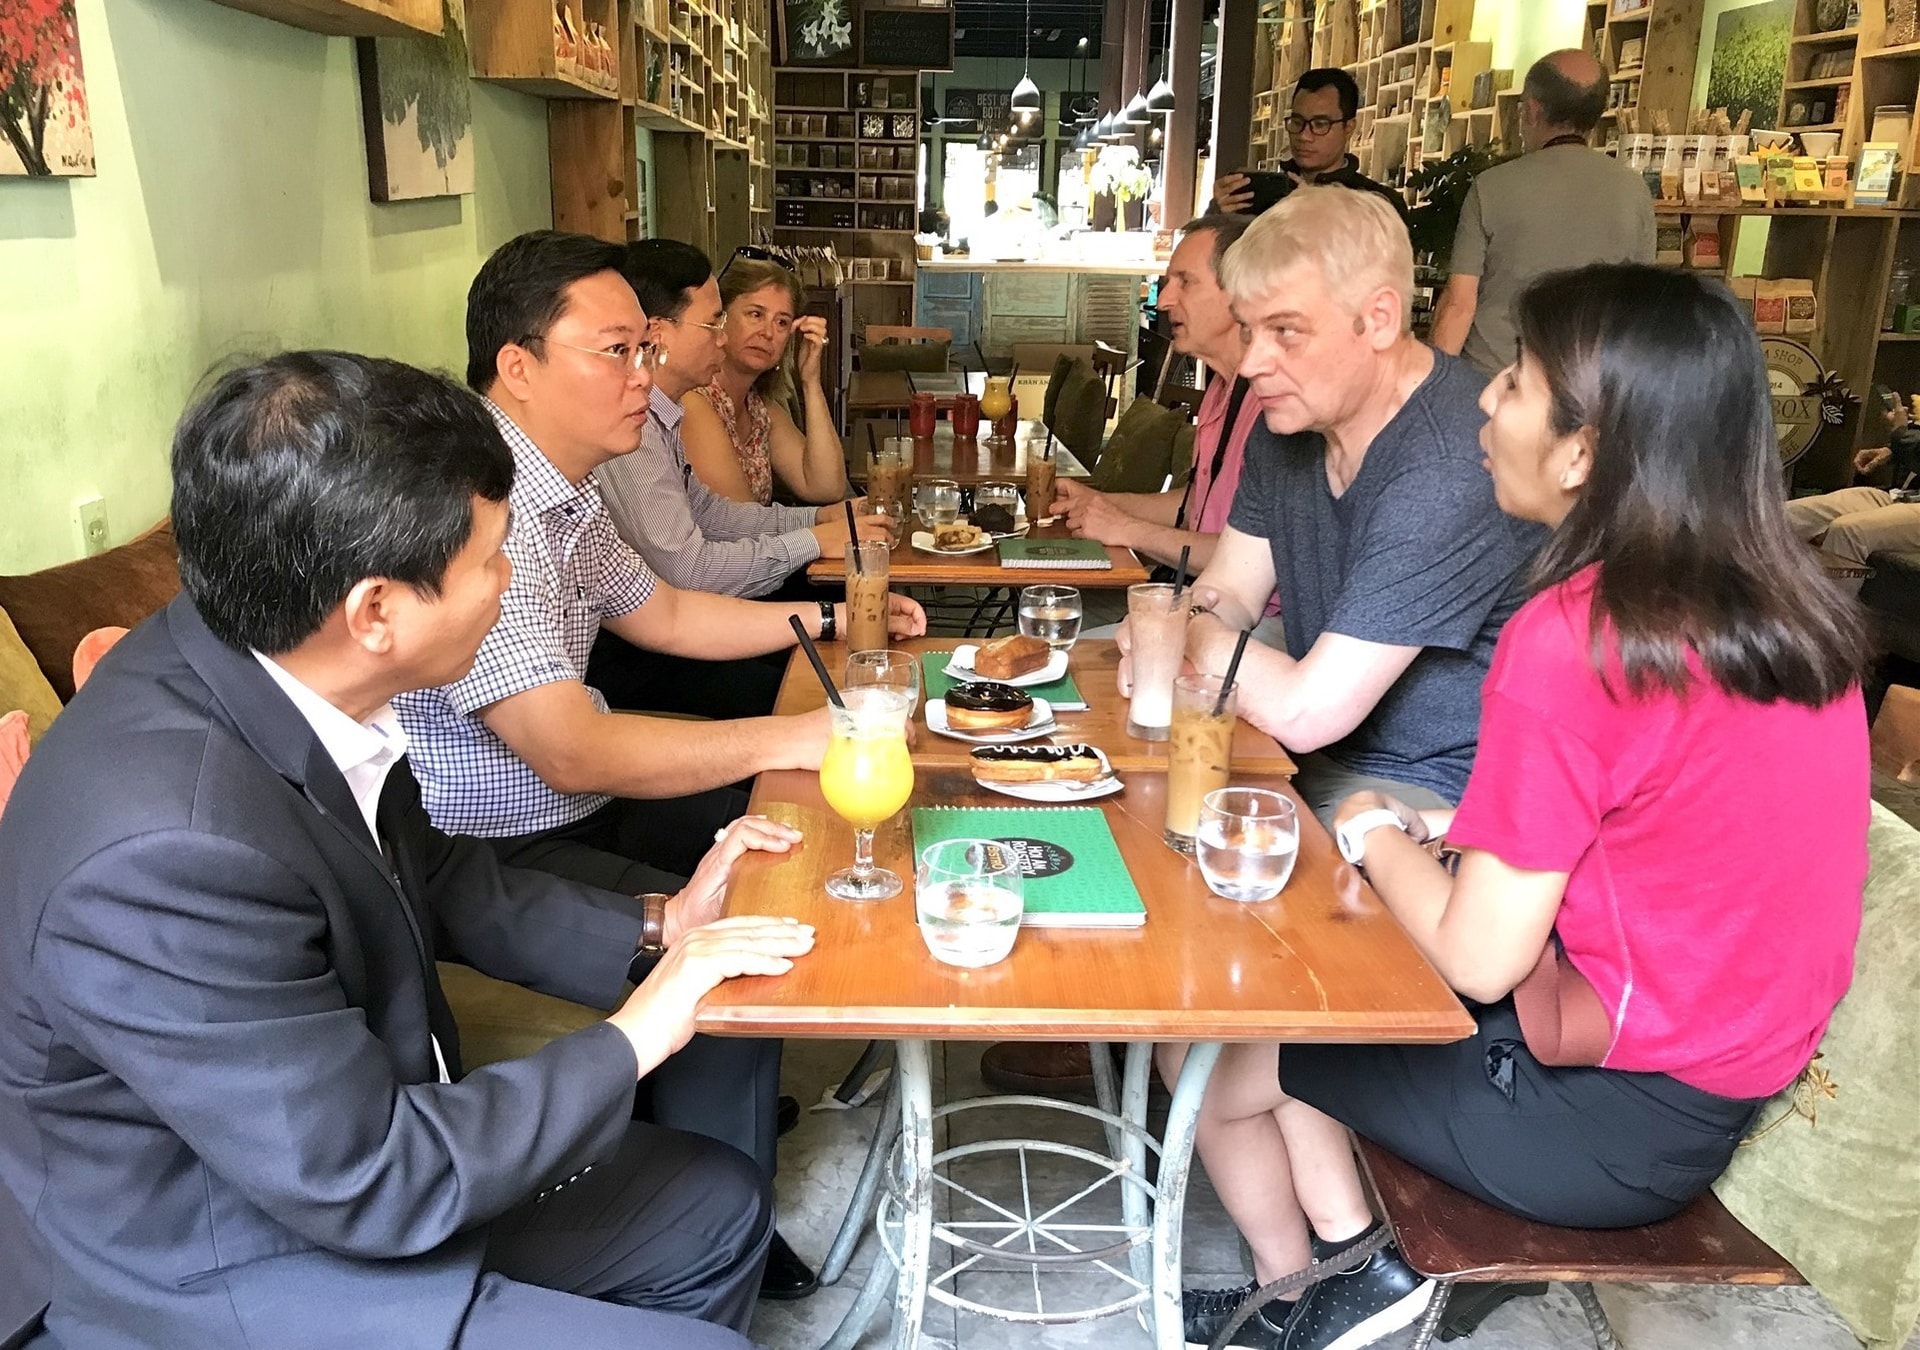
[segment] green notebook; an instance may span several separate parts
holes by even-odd
[[[1044,699],[1057,711],[1086,711],[1090,707],[1069,673],[1058,680],[1038,685],[1021,686],[1032,696]],[[928,652],[921,656],[924,696],[929,701],[944,698],[947,691],[957,682],[946,673],[952,654],[945,652]]]
[[[1024,875],[1024,926],[1137,928],[1146,922],[1146,910],[1126,868],[1103,812],[1097,807],[1028,807],[925,807],[912,810],[915,858],[933,843],[954,838],[997,839],[1020,849]]]
[[[1084,539],[1035,539],[1021,537],[1002,539],[996,544],[1000,565],[1010,568],[1040,568],[1090,570],[1112,570],[1113,564],[1105,545],[1096,540]]]

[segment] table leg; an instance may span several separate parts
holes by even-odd
[[[902,1040],[896,1043],[896,1075],[900,1108],[903,1205],[899,1279],[895,1295],[893,1342],[895,1350],[915,1350],[920,1336],[927,1294],[933,1217],[932,1106],[930,1043],[924,1040]]]
[[[1119,1089],[1115,1076],[1110,1045],[1102,1042],[1091,1042],[1088,1046],[1096,1103],[1101,1111],[1117,1116],[1120,1110]],[[1122,1142],[1122,1131],[1111,1123],[1104,1125],[1110,1154],[1115,1157],[1121,1156]]]
[[[1181,1247],[1186,1189],[1191,1170],[1193,1144],[1200,1106],[1215,1063],[1222,1049],[1220,1042],[1194,1042],[1188,1052],[1172,1096],[1157,1177],[1153,1243],[1153,1331],[1157,1350],[1181,1350],[1185,1343],[1181,1315]],[[1129,1092],[1132,1086],[1132,1065],[1129,1061]]]
[[[892,1144],[900,1129],[900,1117],[897,1110],[898,1076],[890,1073],[878,1115],[875,1119],[873,1137],[853,1194],[840,1227],[819,1272],[819,1280],[824,1286],[836,1283],[844,1273],[872,1214],[879,1185]],[[876,1255],[876,1263],[885,1265],[884,1257]]]
[[[1146,1130],[1153,1043],[1135,1041],[1127,1044],[1124,1068],[1124,1088],[1121,1107],[1121,1118],[1142,1131]],[[1131,1175],[1145,1178],[1147,1148],[1143,1138],[1131,1131],[1110,1130],[1110,1135],[1117,1136],[1114,1156],[1124,1160]],[[1149,1222],[1147,1195],[1140,1187],[1127,1186],[1122,1188],[1123,1223],[1134,1229],[1146,1227]],[[1144,1286],[1151,1284],[1150,1255],[1144,1247],[1136,1247],[1129,1255],[1133,1276]]]

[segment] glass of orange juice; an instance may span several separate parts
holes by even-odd
[[[996,423],[1010,412],[1014,406],[1011,390],[1011,380],[1005,377],[994,376],[988,378],[979,402],[980,416],[990,423]],[[990,442],[1003,442],[998,428],[994,426],[988,438]]]
[[[843,690],[844,707],[831,707],[831,740],[820,767],[822,792],[831,808],[855,828],[854,864],[831,875],[826,882],[827,893],[848,901],[873,901],[892,897],[903,889],[898,875],[875,865],[872,855],[874,829],[905,806],[915,781],[906,741],[906,725],[912,703],[906,690],[888,686],[866,686]]]

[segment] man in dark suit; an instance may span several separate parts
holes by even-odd
[[[119,643],[35,752],[0,823],[0,1176],[51,1252],[54,1277],[43,1339],[66,1347],[607,1346],[741,1347],[771,1230],[766,1182],[749,1158],[717,1142],[630,1121],[635,1083],[689,1038],[698,999],[731,976],[780,974],[812,944],[811,930],[784,920],[718,919],[731,864],[748,848],[786,849],[796,833],[755,817],[730,824],[678,896],[636,899],[500,866],[486,846],[434,830],[422,809],[390,698],[463,675],[499,609],[512,459],[480,400],[447,381],[389,361],[297,352],[225,376],[186,417],[174,442],[174,521],[186,594]],[[435,958],[465,960],[492,975],[617,1012],[526,1057],[460,1075],[458,1035],[435,975]]]

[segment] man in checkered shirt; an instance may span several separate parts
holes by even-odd
[[[825,713],[700,723],[613,713],[583,675],[602,624],[639,646],[712,660],[752,656],[793,646],[792,615],[814,636],[831,636],[844,617],[833,604],[759,602],[677,589],[658,579],[613,530],[593,479],[593,469],[640,446],[651,386],[648,319],[620,271],[621,247],[579,235],[537,231],[508,242],[483,265],[468,294],[468,383],[485,397],[514,457],[513,520],[503,548],[514,569],[496,624],[465,679],[396,699],[428,812],[439,829],[486,838],[503,861],[630,894],[678,891],[718,829],[743,812],[746,796],[733,785],[766,769],[817,769],[829,736]],[[649,1076],[655,1121],[734,1143],[773,1175],[779,1042],[698,1037]],[[910,599],[893,597],[889,628],[900,637],[925,631],[924,613]],[[788,1266],[776,1235],[769,1279]]]

